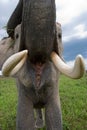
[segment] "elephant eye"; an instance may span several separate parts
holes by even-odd
[[[19,35],[20,34],[16,33],[15,38],[18,39]]]
[[[61,34],[58,34],[58,38],[62,39],[60,38],[62,37]]]

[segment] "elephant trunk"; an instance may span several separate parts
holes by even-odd
[[[29,52],[29,57],[32,62],[39,61],[37,60],[42,60],[42,61],[50,56],[51,52],[52,52],[54,40],[55,32],[56,15],[55,6],[55,0],[35,0],[29,1],[27,0],[24,4],[23,18],[22,27],[22,38],[21,36],[22,41],[25,45],[25,50],[26,48]],[[30,8],[25,8],[28,7]]]

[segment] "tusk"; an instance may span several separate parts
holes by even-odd
[[[71,67],[64,63],[58,55],[54,52],[52,52],[51,57],[51,58],[53,62],[57,68],[57,70],[58,68],[60,72],[61,72],[65,75],[69,77],[74,79],[78,79],[82,77],[85,71],[85,66],[83,57],[80,55],[77,56],[74,64],[74,67]]]
[[[23,65],[27,57],[28,50],[24,50],[24,51],[19,52],[13,55],[9,58],[8,58],[2,67],[2,74],[5,76],[12,76],[18,72],[19,70]]]

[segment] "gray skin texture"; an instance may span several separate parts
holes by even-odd
[[[56,15],[55,4],[55,0],[20,0],[7,25],[7,33],[8,31],[9,36],[14,37],[14,29],[20,22],[21,24],[21,39],[19,44],[19,50],[23,50],[27,49],[29,52],[27,59],[25,63],[21,69],[19,71],[16,76],[17,76],[17,83],[19,96],[18,97],[18,102],[17,121],[16,130],[35,130],[34,110],[32,109],[34,108],[38,109],[45,108],[45,112],[46,128],[48,130],[62,130],[61,112],[60,103],[58,83],[60,72],[59,72],[51,61],[50,56],[51,52],[54,51],[60,56],[61,56],[61,43],[59,43],[60,35],[58,38],[58,32],[56,26]],[[12,35],[8,30],[13,30]]]
[[[50,61],[47,62],[45,67],[47,67],[48,68],[44,68],[44,73],[46,73],[46,77],[44,78],[43,76],[42,78],[45,83],[46,81],[46,87],[44,84],[39,91],[36,91],[35,88],[33,80],[32,82],[31,74],[33,70],[34,79],[35,81],[35,71],[33,67],[31,65],[28,73],[27,70],[27,60],[26,63],[24,65],[15,76],[17,81],[18,90],[19,94],[18,108],[17,121],[17,130],[23,129],[26,128],[26,130],[35,129],[34,124],[34,123],[37,124],[38,128],[41,125],[41,121],[43,125],[42,117],[41,108],[45,108],[46,122],[47,126],[47,130],[51,129],[52,130],[57,130],[57,129],[61,130],[61,112],[59,94],[58,87],[58,80],[57,75],[59,78],[59,73],[56,69],[52,62]],[[1,41],[0,42],[0,70],[2,66],[2,65],[6,59],[16,52],[18,52],[20,44],[20,35],[21,37],[20,30],[20,24],[15,30],[15,36],[14,34],[15,40],[8,38]],[[58,51],[60,52],[60,56],[62,56],[62,41],[61,37],[62,35],[61,26],[58,24],[56,24],[57,41],[59,46]],[[34,112],[33,107],[38,109],[36,109],[37,115],[37,119],[36,123],[35,123],[34,116]],[[33,125],[30,127],[29,123],[28,123],[33,117],[33,122],[32,120]],[[21,117],[21,125],[20,123],[21,128],[18,127],[20,120]],[[23,121],[25,125],[21,126]],[[32,114],[30,111],[29,113],[29,108],[32,112]],[[51,80],[51,77],[49,75],[53,76]],[[56,83],[53,87],[54,82]],[[30,107],[30,106],[33,108],[31,110]],[[32,105],[30,105],[30,104],[31,101]],[[38,124],[38,121],[39,121],[40,124]],[[27,123],[27,119],[29,121]],[[20,99],[23,98],[23,100]],[[45,76],[45,74],[43,75],[44,76]],[[32,116],[30,115],[33,114]],[[52,97],[52,101],[51,99]],[[54,105],[55,103],[55,107]],[[26,118],[30,118],[28,119]],[[57,123],[56,121],[57,119]],[[54,128],[53,126],[54,124]],[[58,125],[58,129],[57,127]],[[52,106],[49,106],[50,105]],[[34,107],[35,106],[37,107]],[[39,105],[39,108],[38,107]]]
[[[35,126],[34,113],[33,108],[40,109],[45,108],[45,112],[46,128],[48,130],[62,130],[61,112],[60,103],[58,83],[59,75],[60,75],[59,71],[55,68],[54,64],[49,60],[50,61],[46,61],[45,65],[40,76],[40,79],[38,79],[40,83],[39,87],[36,79],[37,77],[36,73],[39,73],[37,69],[36,71],[32,64],[29,60],[26,60],[25,64],[23,66],[16,75],[17,75],[17,83],[19,95],[18,98],[18,104],[17,121],[17,130],[25,129],[26,130],[35,130]],[[57,41],[60,41],[59,46],[60,46],[59,51],[60,53],[62,49],[60,42],[61,43],[60,33],[61,29],[56,29],[59,30],[59,34],[57,33],[59,37],[58,37]],[[38,69],[42,69],[43,68],[40,68]]]
[[[1,70],[3,63],[12,55],[18,52],[19,48],[20,39],[21,33],[20,34],[21,30],[21,26],[19,24],[15,30],[14,37],[15,39],[10,38],[12,37],[3,38],[0,42],[0,70]],[[17,39],[17,33],[19,35]]]
[[[11,37],[7,38],[9,37],[3,38],[0,42],[0,71],[1,69],[3,64],[9,57],[17,52],[18,52],[20,44],[18,43],[20,43],[21,31],[21,25],[19,25],[15,28],[14,35],[14,41]],[[44,126],[42,114],[41,109],[36,109],[35,113],[36,111],[36,118],[35,127],[38,128],[42,128]],[[17,79],[17,76],[16,77]]]

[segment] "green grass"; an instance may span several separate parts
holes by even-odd
[[[76,80],[72,80],[63,76],[61,77],[60,82],[60,92],[61,104],[62,110],[63,120],[63,124],[64,130],[87,130],[87,75],[85,75],[82,79]]]
[[[62,110],[63,126],[63,130],[87,130],[87,75],[85,75],[82,79],[76,80],[72,80],[62,75],[60,79],[60,92],[61,106]],[[16,82],[12,79],[7,79],[1,78],[0,81],[0,130],[16,130],[15,126],[16,122],[16,117],[17,99],[17,89],[15,83]],[[42,128],[41,130],[43,130]]]
[[[1,80],[0,78],[0,128],[1,128],[0,130],[15,130],[16,115],[16,111],[17,97],[17,92],[15,84],[15,81],[12,79],[6,79],[2,78]]]

